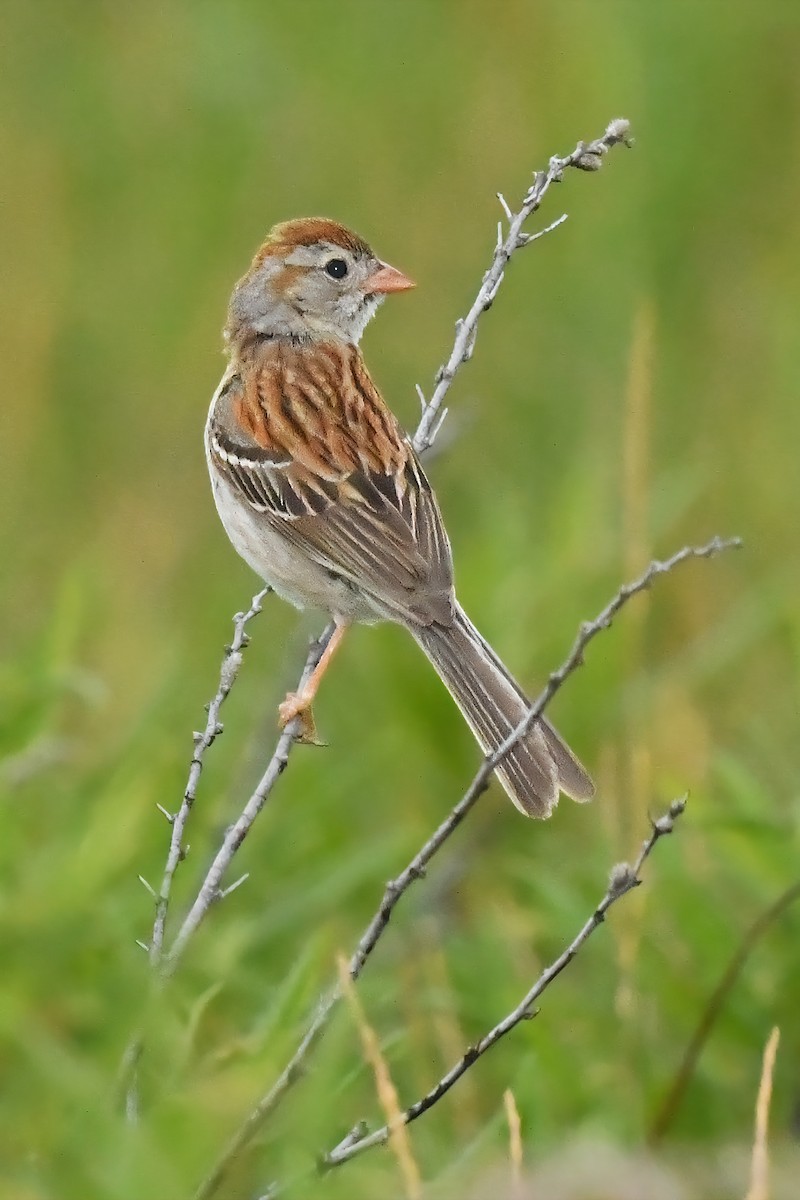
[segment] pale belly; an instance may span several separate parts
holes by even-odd
[[[373,623],[385,619],[370,602],[349,584],[319,564],[299,553],[235,492],[209,461],[209,470],[215,502],[222,523],[234,548],[255,572],[281,596],[298,608],[318,608],[344,621],[364,623]]]

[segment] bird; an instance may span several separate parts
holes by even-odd
[[[453,555],[439,506],[411,440],[381,396],[366,367],[358,342],[384,298],[416,286],[406,274],[377,257],[365,240],[335,220],[312,216],[275,224],[232,293],[223,332],[228,366],[213,397],[205,427],[205,450],[216,508],[234,549],[275,592],[299,608],[321,609],[332,617],[335,628],[317,664],[298,693],[289,693],[278,709],[281,728],[297,718],[298,737],[313,740],[312,700],[348,627],[354,623],[395,622],[410,632],[451,694],[485,755],[495,752],[524,718],[531,705],[521,688],[455,598]],[[593,780],[547,719],[541,715],[494,768],[515,806],[528,817],[549,817],[562,792],[581,802],[594,793]]]

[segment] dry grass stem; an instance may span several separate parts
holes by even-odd
[[[769,1191],[768,1186],[769,1165],[768,1160],[768,1125],[773,1083],[774,1068],[780,1036],[779,1027],[773,1027],[764,1051],[762,1069],[756,1104],[755,1131],[751,1168],[751,1180],[746,1200],[768,1200]]]
[[[409,1200],[419,1200],[422,1194],[420,1173],[412,1152],[405,1120],[388,1066],[380,1048],[379,1038],[369,1023],[350,974],[348,961],[341,955],[336,959],[342,993],[354,1019],[360,1038],[364,1057],[372,1069],[379,1102],[387,1123],[389,1146],[397,1160],[404,1183],[405,1194]]]
[[[521,1130],[521,1121],[514,1094],[509,1087],[504,1093],[503,1099],[505,1112],[509,1130],[509,1148],[511,1168],[511,1192],[512,1200],[518,1200],[521,1193],[522,1185],[523,1152]]]

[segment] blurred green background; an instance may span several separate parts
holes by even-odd
[[[640,1147],[711,992],[751,921],[800,875],[798,529],[800,11],[794,3],[383,2],[6,3],[0,69],[2,204],[0,551],[2,555],[0,1129],[1,1195],[21,1200],[188,1198],[228,1136],[282,1065],[339,951],[349,952],[384,887],[461,794],[478,759],[455,708],[408,637],[391,627],[355,631],[326,681],[316,712],[327,750],[300,748],[238,860],[251,878],[208,918],[153,1022],[142,1070],[143,1119],[131,1129],[114,1104],[114,1073],[146,999],[152,903],[136,878],[161,879],[169,830],[154,805],[176,808],[233,616],[257,585],[227,543],[212,507],[200,441],[207,405],[222,369],[220,331],[230,288],[274,220],[317,212],[344,220],[420,283],[416,293],[386,305],[364,341],[368,365],[405,423],[417,421],[416,381],[427,388],[492,254],[499,188],[514,204],[535,169],[623,114],[633,122],[636,149],[615,151],[597,177],[572,172],[547,198],[539,225],[568,210],[568,223],[518,256],[452,394],[446,449],[430,466],[452,536],[463,603],[531,691],[565,655],[577,627],[650,559],[720,532],[744,537],[741,553],[683,568],[629,608],[553,705],[555,718],[599,781],[596,804],[561,807],[548,825],[525,824],[495,786],[398,911],[359,988],[405,1104],[424,1091],[467,1044],[516,1003],[540,969],[572,937],[604,890],[609,865],[635,851],[652,813],[688,788],[692,801],[678,835],[658,848],[646,878],[544,1000],[541,1016],[497,1047],[409,1136],[430,1196],[460,1196],[508,1154],[502,1091],[514,1090],[529,1165],[583,1138]],[[791,1151],[799,1108],[800,912],[789,911],[762,939],[730,994],[659,1153],[679,1173],[702,1161],[709,1195],[719,1196],[732,1147],[744,1155],[731,1194],[743,1194],[762,1049],[771,1026],[782,1026],[771,1126],[776,1153]],[[380,1149],[311,1186],[303,1172],[359,1118],[381,1116],[350,1014],[340,1012],[310,1074],[221,1193],[233,1200],[261,1195],[272,1178],[303,1179],[290,1193],[362,1198],[403,1194],[394,1159]],[[241,806],[274,744],[275,705],[295,678],[313,622],[273,599],[252,627],[253,643],[208,762],[176,886],[173,919],[183,911],[222,830]]]

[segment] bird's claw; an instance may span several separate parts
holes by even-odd
[[[278,725],[282,729],[298,718],[298,726],[294,739],[300,743],[318,746],[327,745],[318,736],[310,700],[306,699],[300,694],[290,692],[278,707]]]

